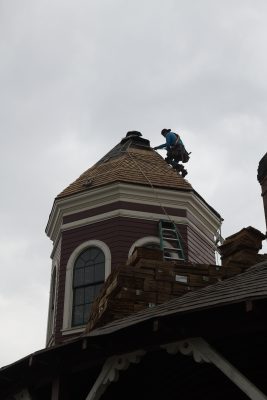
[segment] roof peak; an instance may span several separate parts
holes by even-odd
[[[122,153],[127,152],[129,148],[137,148],[142,149],[151,150],[150,143],[151,142],[147,139],[142,138],[142,133],[138,131],[128,131],[125,137],[122,138],[120,142],[99,160],[96,164],[100,164],[104,162],[106,162],[111,159],[122,155]]]
[[[134,145],[145,147],[150,147],[150,141],[146,139],[142,138],[142,133],[138,131],[128,131],[125,137],[121,139],[121,140],[120,144],[122,145],[127,142],[131,141],[132,142],[128,144],[136,146]]]

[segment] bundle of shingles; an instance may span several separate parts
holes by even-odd
[[[100,294],[94,303],[86,332],[112,321],[167,301],[184,294],[191,290],[196,290],[207,285],[237,274],[242,272],[240,268],[234,267],[230,267],[226,268],[208,264],[195,264],[178,261],[167,262],[162,260],[162,251],[155,249],[137,248],[126,264],[120,266],[113,271],[106,281]]]

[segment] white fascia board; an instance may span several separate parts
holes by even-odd
[[[55,200],[47,226],[46,232],[49,237],[55,242],[61,230],[63,220],[63,216],[65,216],[91,209],[101,206],[110,204],[116,201],[123,201],[148,205],[152,205],[164,207],[170,207],[178,209],[185,209],[212,231],[216,231],[220,225],[220,219],[196,194],[193,190],[186,190],[186,191],[156,188],[133,184],[115,183],[110,185],[97,188],[69,197]]]

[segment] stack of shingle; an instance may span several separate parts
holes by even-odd
[[[180,261],[174,262],[167,262],[162,260],[162,251],[154,249],[137,248],[126,264],[119,267],[111,273],[93,307],[90,319],[87,327],[87,331],[105,324],[109,322],[126,316],[146,308],[160,304],[191,291],[195,290],[242,272],[242,269],[237,267],[219,267],[215,265],[185,263]]]

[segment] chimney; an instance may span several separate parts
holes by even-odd
[[[235,267],[239,266],[242,270],[259,262],[263,261],[264,256],[257,253],[262,247],[262,242],[266,237],[258,230],[250,226],[240,230],[240,231],[226,238],[223,244],[219,248],[220,250],[222,263],[223,267]]]
[[[261,186],[262,192],[263,201],[265,213],[266,226],[267,228],[267,152],[260,161],[259,164],[258,169],[258,173],[257,177],[259,182]]]

